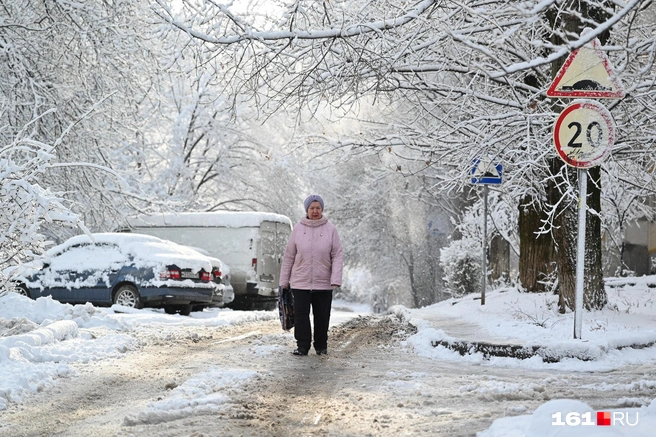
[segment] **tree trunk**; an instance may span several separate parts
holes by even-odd
[[[586,226],[585,235],[584,286],[584,309],[601,309],[607,304],[607,296],[604,288],[601,251],[601,186],[599,166],[588,170]],[[578,214],[576,202],[561,202],[554,220],[554,238],[558,254],[557,263],[559,290],[559,311],[564,312],[575,307],[577,238],[578,234]],[[581,17],[592,19],[597,22],[601,22],[608,17],[608,11],[601,8],[582,6],[572,1],[568,8],[579,13],[573,14],[556,14],[555,12],[548,14],[553,28],[558,27],[578,36],[584,27]],[[555,197],[562,195],[555,187],[554,180],[550,179],[547,191],[550,205],[561,199]],[[551,158],[551,175],[559,175],[564,164],[559,158]],[[572,169],[567,172],[571,185],[578,187],[576,170]],[[552,78],[556,76],[565,59],[551,65]],[[602,45],[606,42],[610,34],[609,29],[598,36]],[[554,44],[566,42],[559,39],[554,32]],[[613,8],[609,3],[607,8]]]
[[[490,241],[488,258],[490,267],[490,279],[492,282],[497,281],[500,279],[504,280],[508,279],[510,270],[510,244],[502,236],[495,232]]]
[[[595,167],[588,170],[587,198],[586,232],[584,294],[584,307],[589,310],[603,309],[608,301],[604,283],[603,274],[602,251],[601,210],[601,172],[600,167]]]
[[[587,206],[585,238],[584,281],[584,296],[583,307],[588,310],[603,308],[607,302],[607,297],[604,287],[602,267],[600,206],[601,191],[600,186],[600,171],[599,166],[588,170],[587,197],[586,201]],[[578,234],[578,211],[576,202],[563,202],[563,207],[554,220],[554,236],[558,255],[556,259],[558,272],[559,292],[559,312],[575,309],[577,248]],[[571,184],[578,187],[576,175],[577,171],[571,168],[568,172]],[[552,168],[556,172],[565,164],[555,157],[552,161]],[[552,203],[559,199],[551,198]],[[551,194],[558,190],[549,190]]]
[[[567,308],[574,310],[575,306],[576,274],[577,238],[578,218],[576,204],[567,206],[569,207],[562,208],[554,219],[553,228],[553,233],[557,251],[556,261],[558,277],[559,305],[559,312],[564,313]],[[564,164],[559,158],[552,158],[551,166],[557,172]],[[551,187],[547,190],[550,195],[550,203],[554,203],[560,200],[553,195],[558,191]],[[569,173],[577,173],[573,169]]]
[[[408,252],[407,259],[405,255],[402,255],[408,269],[410,284],[410,290],[414,308],[420,308],[420,298],[418,293],[417,286],[415,279],[415,271],[414,256],[411,250]]]
[[[520,245],[519,276],[520,282],[526,291],[531,292],[542,292],[546,289],[544,281],[550,274],[554,272],[555,267],[553,263],[555,256],[554,245],[550,234],[535,234],[543,223],[544,214],[536,210],[529,203],[531,199],[524,199],[520,202],[519,213],[519,235]]]

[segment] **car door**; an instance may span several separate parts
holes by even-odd
[[[72,279],[71,271],[67,267],[65,261],[67,257],[64,252],[53,255],[48,259],[44,260],[44,265],[37,276],[40,287],[36,287],[33,292],[33,297],[46,296],[50,296],[55,300],[65,303],[74,303],[78,301],[78,293],[76,289],[71,287]]]
[[[60,302],[71,303],[80,303],[107,304],[111,303],[111,289],[116,280],[124,257],[117,249],[115,245],[105,244],[84,243],[72,246],[54,255],[47,260],[46,267],[38,274],[43,290],[40,295],[49,295]]]
[[[121,269],[126,263],[127,258],[116,245],[107,243],[99,244],[90,243],[78,248],[77,257],[80,261],[72,271],[72,278],[77,286],[77,296],[78,302],[83,303],[89,302],[93,304],[107,305],[112,303],[112,290],[120,273]]]

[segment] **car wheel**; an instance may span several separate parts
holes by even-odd
[[[181,306],[179,311],[180,315],[187,316],[189,316],[192,310],[192,305],[190,304],[186,305],[183,305]]]
[[[142,303],[137,289],[132,285],[127,284],[119,287],[116,292],[114,298],[114,303],[120,305],[127,307],[139,309],[144,308]]]
[[[16,293],[23,296],[30,297],[29,291],[28,291],[27,287],[23,284],[18,284],[15,288],[14,290],[15,292]]]
[[[168,305],[164,307],[164,309],[166,314],[176,314],[177,308],[174,306]]]

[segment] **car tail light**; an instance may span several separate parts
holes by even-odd
[[[252,261],[252,268],[255,270],[257,270],[257,258],[253,258]]]
[[[210,281],[211,279],[211,274],[208,272],[202,271],[200,277],[201,280],[204,281]]]
[[[161,272],[160,273],[160,279],[181,279],[181,274],[180,270],[172,269],[168,269],[168,270]]]
[[[214,269],[212,272],[212,273],[214,276],[215,277],[221,278],[222,276],[222,271],[219,269]]]

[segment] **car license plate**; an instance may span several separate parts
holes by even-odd
[[[181,278],[189,278],[194,279],[198,278],[198,274],[193,272],[187,272],[183,271],[182,273],[181,271]]]

